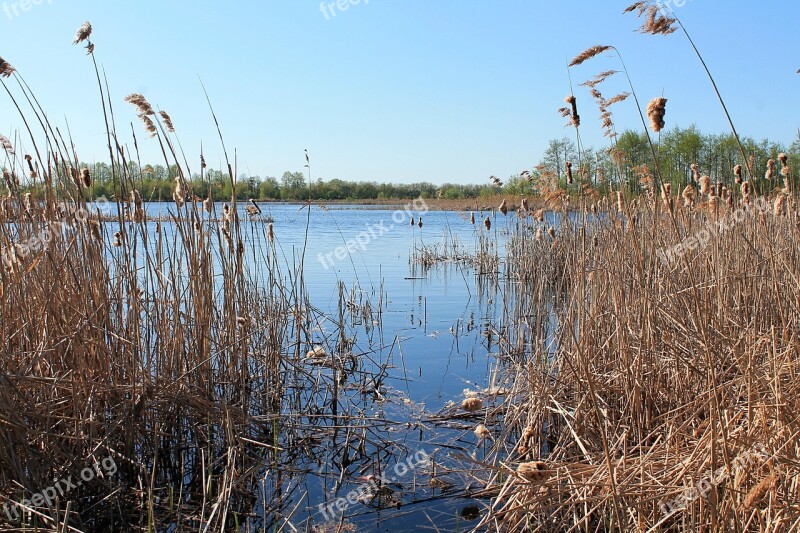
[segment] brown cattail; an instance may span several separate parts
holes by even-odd
[[[85,188],[90,188],[92,183],[89,169],[87,168],[82,168],[81,171],[81,180]]]
[[[743,180],[742,173],[742,166],[738,164],[733,169],[735,177],[735,180],[737,184],[742,184]]]
[[[203,206],[206,212],[208,213],[212,213],[213,209],[213,200],[211,196],[209,195],[203,202]]]
[[[528,462],[520,463],[517,468],[517,474],[526,481],[534,483],[539,483],[544,481],[550,476],[545,463],[540,461],[534,461],[532,462]]]
[[[173,198],[176,204],[179,209],[184,206],[186,195],[180,179],[176,179],[176,184],[173,193]]]
[[[665,106],[667,102],[667,99],[662,97],[656,97],[648,103],[647,114],[650,121],[652,130],[656,133],[658,133],[664,128],[665,124],[664,118],[665,114]]]
[[[776,199],[773,206],[773,213],[775,217],[783,216],[786,203],[786,198],[787,198],[786,194],[780,194]]]
[[[699,168],[696,162],[691,164],[692,176],[692,181],[697,182],[699,181],[700,177]]]
[[[203,155],[201,154],[200,156],[201,168],[204,169],[207,167],[206,162]]]
[[[503,199],[500,206],[499,205],[499,210],[504,216],[507,215],[508,210],[507,205],[507,203],[505,199]]]
[[[553,227],[549,227],[548,230],[548,234],[553,240],[556,237],[555,230]]]
[[[100,223],[96,220],[90,220],[89,225],[91,232],[92,236],[98,241],[102,241],[102,237],[100,229]]]
[[[682,197],[684,201],[684,207],[691,207],[694,203],[696,195],[696,190],[694,186],[690,184],[685,187],[682,193]]]
[[[270,242],[274,241],[274,236],[273,223],[269,223],[268,226],[268,238]]]
[[[782,167],[780,173],[784,178],[788,178],[790,172],[790,168],[788,164],[788,156],[784,153],[779,153],[778,157]]]
[[[489,216],[487,216],[484,221],[484,227],[487,229],[485,230],[490,230],[491,228],[491,222]]]
[[[523,211],[527,211],[528,209],[528,202],[527,198],[522,198],[520,207]]]
[[[24,208],[29,214],[32,210],[32,196],[30,192],[26,192],[23,198],[23,202]]]
[[[743,509],[747,510],[756,507],[764,498],[768,492],[777,486],[778,476],[773,472],[752,488],[746,497],[742,505]]]
[[[541,241],[543,238],[543,233],[542,228],[538,228],[536,234],[536,239],[537,241]]]
[[[622,191],[617,191],[616,195],[617,197],[617,209],[620,214],[624,211],[624,199]]]
[[[490,431],[486,427],[486,426],[482,424],[478,424],[474,430],[474,434],[481,440],[483,440],[490,437],[491,435]]]
[[[479,398],[475,397],[470,397],[463,400],[461,405],[464,410],[471,413],[479,410],[483,408],[483,402]]]
[[[574,125],[577,129],[580,125],[580,116],[578,116],[576,99],[573,94],[565,98],[565,102],[571,106],[571,117],[569,125]]]
[[[423,227],[423,223],[421,215],[418,219],[418,223],[417,224],[419,228],[421,228]]]
[[[704,175],[699,179],[700,187],[700,195],[706,195],[710,194],[712,190],[710,177],[708,175]]]
[[[769,159],[767,163],[767,171],[765,175],[765,179],[769,180],[773,179],[774,175],[775,166],[775,162],[773,159]]]
[[[534,215],[534,220],[541,223],[545,220],[545,213],[544,209],[539,209]]]
[[[120,247],[122,244],[122,236],[120,232],[119,231],[114,233],[114,240],[112,244],[112,246],[116,247]]]
[[[410,225],[413,229],[413,226],[415,226],[415,221],[414,217],[411,217],[410,221]]]
[[[569,160],[565,162],[567,177],[567,181],[570,186],[573,182],[572,164]]]
[[[319,345],[315,345],[312,349],[308,351],[306,357],[310,359],[323,358],[327,356],[325,348]]]
[[[473,212],[470,212],[470,223],[474,225],[475,223],[475,217]]]
[[[719,197],[715,195],[709,198],[709,205],[711,213],[715,216],[718,214],[719,208]]]

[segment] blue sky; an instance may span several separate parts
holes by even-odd
[[[484,183],[490,174],[506,177],[537,164],[549,139],[575,135],[556,113],[570,89],[566,61],[592,44],[611,44],[620,49],[641,100],[667,96],[667,127],[697,124],[704,132],[727,132],[727,124],[702,68],[682,34],[658,37],[634,33],[638,19],[621,13],[629,1],[579,1],[363,0],[344,11],[309,0],[265,0],[257,2],[37,0],[25,6],[19,0],[0,2],[0,56],[18,68],[56,124],[69,125],[81,159],[105,161],[105,136],[94,71],[82,49],[70,43],[83,20],[92,21],[96,58],[106,72],[114,99],[119,130],[129,137],[130,121],[142,132],[133,110],[121,100],[131,92],[142,92],[153,105],[170,113],[191,161],[196,160],[202,141],[209,165],[219,165],[222,153],[199,80],[205,84],[221,124],[229,151],[237,150],[240,173],[278,177],[286,170],[302,170],[304,148],[311,153],[314,177],[406,182],[416,181]],[[689,0],[676,9],[716,77],[740,133],[789,143],[797,137],[800,35],[790,26],[800,19],[800,2]],[[582,138],[587,145],[604,146],[597,110],[587,92],[576,85],[599,71],[620,67],[615,58],[606,56],[571,70],[582,121]],[[0,131],[12,138],[22,124],[6,94],[0,94]],[[631,100],[615,108],[615,121],[619,130],[640,124]],[[161,162],[155,141],[139,138],[147,161]],[[626,88],[621,77],[602,88],[607,97]]]

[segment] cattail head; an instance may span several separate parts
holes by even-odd
[[[742,172],[742,166],[738,164],[733,168],[736,183],[740,185],[743,181]]]
[[[177,179],[175,187],[173,191],[173,198],[176,204],[179,209],[184,205],[186,197],[185,191],[183,187],[180,179]]]
[[[99,221],[95,220],[90,220],[89,225],[92,236],[98,241],[102,241],[102,236],[101,234]]]
[[[708,175],[704,175],[699,179],[700,187],[700,193],[703,195],[709,195],[712,189],[711,186],[711,180]]]
[[[508,212],[507,203],[505,199],[503,199],[500,206],[499,207],[499,211],[505,216],[507,213]]]
[[[786,166],[788,163],[788,158],[787,154],[783,153],[778,154],[778,158],[782,166]]]
[[[665,114],[665,106],[667,102],[667,99],[662,97],[656,97],[648,103],[647,112],[648,117],[650,120],[651,128],[655,133],[659,133],[664,128],[665,124],[664,118]]]
[[[568,184],[572,184],[573,182],[572,164],[570,161],[566,161],[565,164],[567,175],[567,180]]]
[[[716,216],[718,214],[719,210],[719,202],[720,200],[718,196],[711,196],[709,199],[709,207],[712,214]]]
[[[484,227],[487,229],[485,230],[490,230],[491,228],[491,222],[489,216],[487,216],[484,221]]]
[[[775,166],[775,162],[773,159],[769,159],[767,163],[767,170],[765,174],[765,179],[770,180],[774,177]]]
[[[423,227],[423,223],[421,215],[418,219],[418,224],[417,224],[419,228],[421,228]]]
[[[544,209],[539,209],[533,216],[534,220],[541,223],[545,220],[545,213]]]
[[[479,410],[483,408],[483,403],[480,398],[474,397],[468,397],[463,400],[461,405],[464,410],[471,413]]]
[[[486,426],[482,424],[478,424],[474,430],[474,434],[481,440],[483,440],[490,437],[490,433]]]
[[[580,117],[577,111],[577,104],[576,99],[574,95],[570,95],[565,98],[565,102],[570,105],[570,110],[571,116],[570,121],[567,125],[572,125],[577,128],[580,126]]]
[[[203,206],[207,213],[211,213],[213,209],[213,201],[211,196],[209,195],[203,202]]]
[[[89,169],[87,168],[82,168],[81,171],[81,180],[85,188],[90,188],[92,183]]]
[[[92,27],[89,21],[85,21],[77,31],[76,33],[76,37],[73,44],[78,44],[88,39],[92,32]]]
[[[549,227],[548,230],[548,235],[553,239],[555,239],[556,235],[555,230],[553,227]]]
[[[700,178],[699,167],[696,162],[691,164],[692,176],[692,181],[697,182],[698,182]]]
[[[622,213],[624,210],[624,199],[622,191],[617,191],[616,195],[617,197],[617,208],[618,212]]]
[[[541,241],[543,238],[543,233],[542,228],[538,228],[536,234],[536,239],[537,241]]]
[[[696,197],[696,190],[694,186],[690,184],[685,187],[681,195],[684,201],[684,206],[688,207],[692,206]]]
[[[787,195],[785,194],[780,194],[776,199],[773,206],[773,212],[774,216],[778,217],[783,215],[785,210]]]
[[[475,217],[473,212],[470,212],[470,223],[474,225],[475,223]]]
[[[520,207],[523,211],[527,211],[528,209],[528,202],[527,198],[522,198]]]
[[[112,246],[116,247],[120,247],[122,244],[122,234],[118,231],[114,233],[114,240],[112,244]]]
[[[273,223],[269,223],[268,226],[268,238],[270,242],[274,241],[274,236]]]
[[[519,464],[517,468],[517,474],[526,481],[533,483],[540,483],[547,480],[550,475],[544,462],[538,461],[531,462],[524,462]]]

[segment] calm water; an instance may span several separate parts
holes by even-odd
[[[353,353],[366,353],[374,371],[386,366],[387,375],[382,382],[381,395],[394,401],[382,402],[368,397],[358,407],[364,414],[395,422],[379,428],[383,437],[393,439],[411,453],[422,450],[446,466],[451,453],[480,456],[481,446],[471,429],[483,420],[462,421],[459,429],[448,428],[429,422],[428,417],[446,407],[448,402],[461,403],[464,389],[480,390],[493,386],[492,377],[497,368],[496,351],[487,332],[503,311],[503,284],[494,284],[463,263],[445,262],[426,269],[412,263],[414,250],[444,242],[457,242],[464,251],[475,251],[479,234],[487,234],[482,225],[483,215],[476,213],[476,226],[469,224],[469,213],[440,211],[423,212],[402,207],[344,206],[312,206],[305,255],[305,282],[313,306],[331,316],[338,316],[339,282],[370,302],[375,312],[382,301],[381,324],[360,324]],[[457,475],[441,476],[455,485],[451,494],[418,482],[413,471],[398,478],[393,486],[400,508],[381,509],[359,503],[348,507],[344,515],[360,531],[411,531],[436,527],[443,531],[468,530],[477,518],[468,507],[488,505],[462,497],[465,479]],[[308,475],[299,481],[304,496],[290,522],[296,526],[318,525],[325,520],[318,504],[331,503],[364,483],[365,470],[355,463],[341,475],[336,465],[321,465],[328,477]],[[292,272],[303,252],[308,211],[297,204],[260,204],[264,215],[274,220],[275,248],[284,272]],[[267,224],[264,220],[249,221],[242,203],[239,207],[248,251],[266,247]],[[516,216],[497,215],[490,233],[494,240],[502,243]],[[247,253],[246,263],[256,278],[266,270],[259,254]],[[148,204],[148,215],[166,214],[175,204]],[[331,331],[321,324],[315,341],[326,345]],[[410,226],[410,216],[417,222],[421,213],[424,227]],[[335,443],[330,451],[332,463],[340,443]],[[330,472],[343,481],[341,485],[331,481]],[[387,467],[406,457],[402,456],[388,460]]]

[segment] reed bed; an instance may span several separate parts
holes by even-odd
[[[87,195],[92,175],[80,167],[78,155],[40,107],[21,75],[4,62],[7,79],[0,80],[29,128],[15,141],[3,138],[4,197],[0,201],[0,336],[3,354],[0,367],[0,522],[4,527],[42,531],[258,531],[317,527],[325,521],[311,506],[310,485],[317,498],[353,482],[345,472],[377,473],[403,459],[407,447],[394,441],[394,429],[407,423],[408,413],[385,414],[387,398],[398,401],[383,386],[394,341],[382,338],[383,289],[339,286],[338,312],[329,315],[314,307],[303,277],[304,250],[284,250],[271,220],[236,203],[235,165],[227,166],[234,194],[223,208],[194,195],[185,177],[206,169],[203,153],[195,167],[183,156],[171,118],[138,95],[129,96],[150,139],[123,144],[115,123],[113,103],[95,65],[109,141],[109,158],[116,186],[114,201],[101,203]],[[146,192],[138,189],[142,173],[137,150],[139,142],[158,142],[166,164],[178,168],[173,202],[158,217],[147,214]],[[116,468],[102,471],[46,501],[31,498],[64,479],[79,480],[84,468],[113,463]],[[91,26],[83,26],[78,36],[94,62]],[[374,509],[389,503],[376,498],[365,503]]]
[[[682,530],[789,531],[800,525],[800,488],[798,408],[800,404],[798,333],[800,214],[793,199],[780,192],[756,206],[745,206],[737,194],[735,207],[724,203],[712,209],[709,204],[675,208],[672,213],[636,210],[623,200],[623,211],[564,217],[553,241],[545,242],[522,230],[514,235],[504,273],[514,309],[499,327],[506,332],[502,355],[513,384],[502,412],[487,425],[495,434],[482,481],[493,500],[480,528],[508,531]],[[670,260],[662,252],[699,233],[705,242]],[[703,231],[723,227],[706,240]]]

